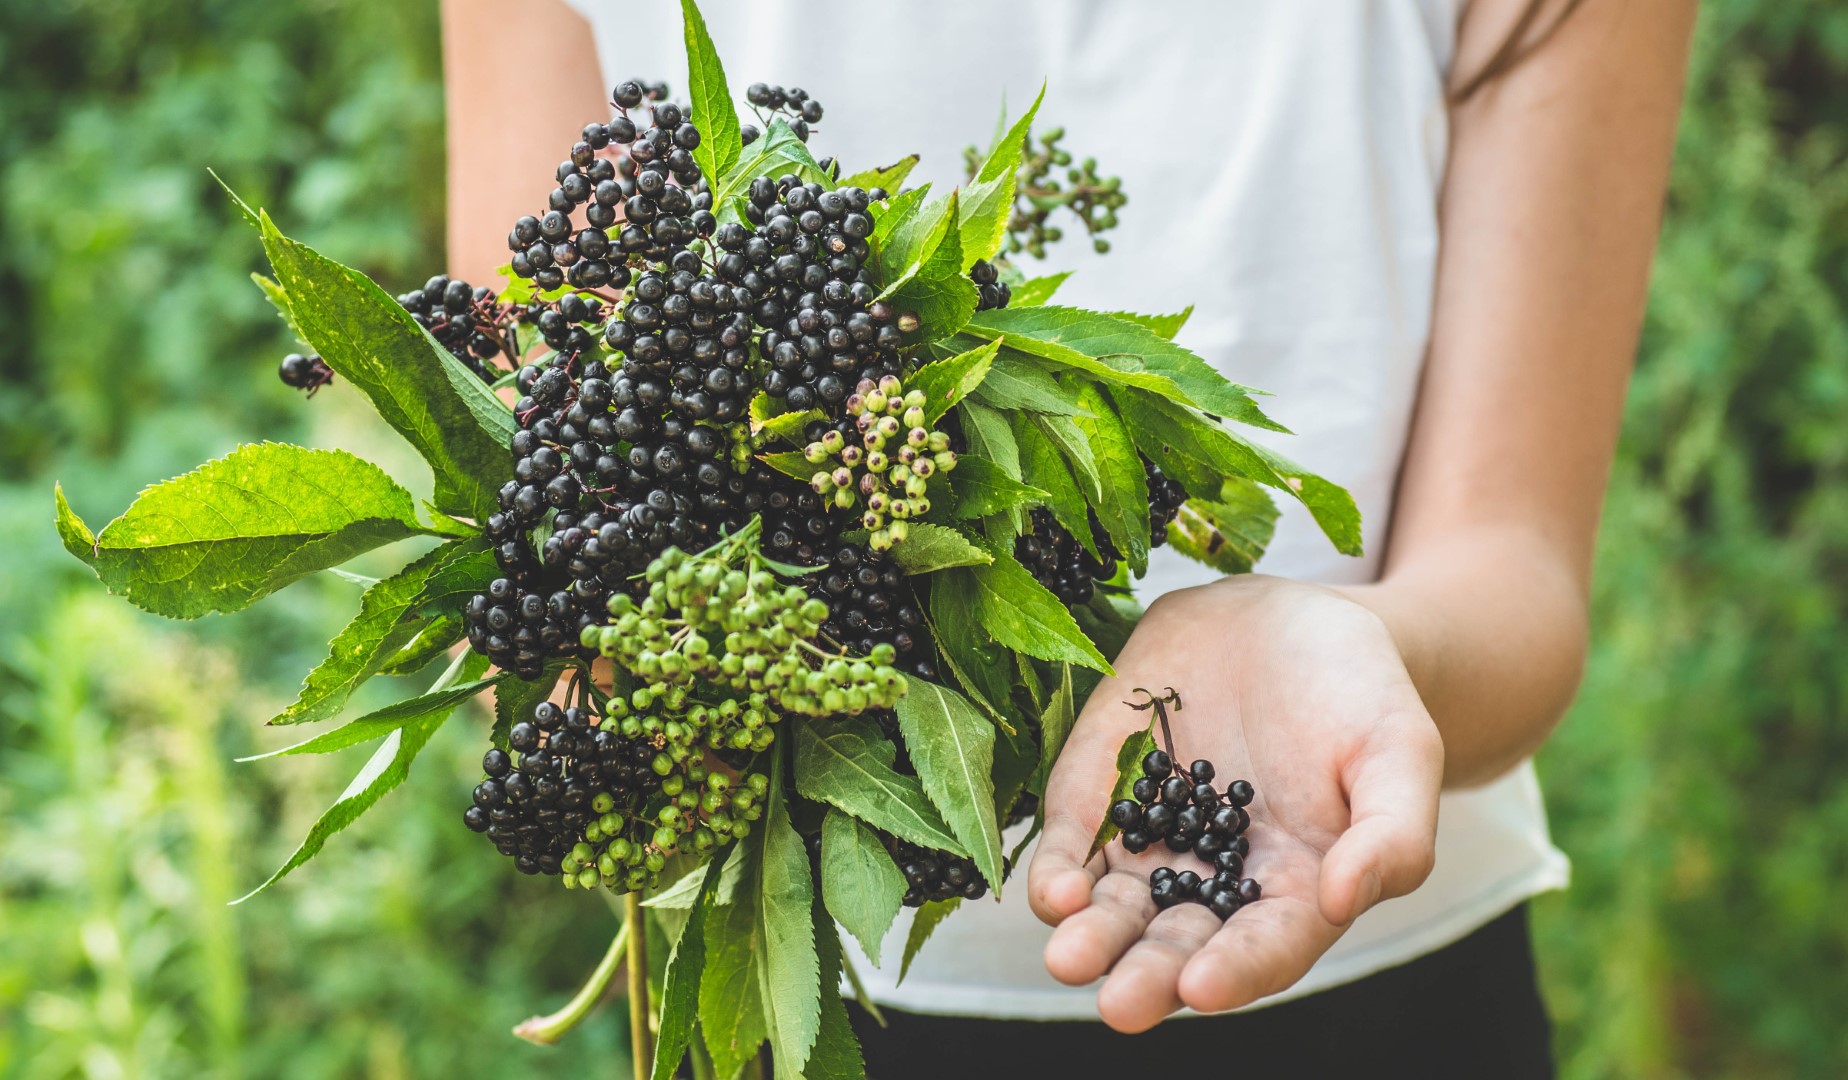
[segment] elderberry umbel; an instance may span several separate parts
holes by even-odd
[[[484,381],[493,382],[502,372],[491,362],[504,353],[512,357],[510,328],[516,314],[509,306],[497,303],[497,294],[484,287],[471,287],[468,282],[438,274],[430,279],[421,288],[398,295],[396,299],[443,347]]]
[[[760,119],[768,123],[779,114],[799,140],[806,143],[811,133],[811,125],[821,122],[824,111],[822,105],[799,86],[787,88],[759,82],[751,84],[746,90],[746,99],[756,110]],[[762,133],[753,125],[746,125],[742,131],[743,142],[747,145],[755,141]]]
[[[977,900],[986,895],[988,887],[972,859],[949,852],[925,848],[896,837],[884,836],[889,853],[905,878],[907,889],[902,899],[905,906],[920,907],[926,902],[956,899]]]
[[[1116,575],[1121,555],[1093,511],[1089,513],[1088,526],[1097,553],[1093,554],[1043,506],[1032,509],[1029,532],[1016,539],[1015,556],[1034,576],[1068,606],[1075,607],[1089,602],[1098,582],[1109,581]],[[1142,460],[1149,496],[1150,546],[1160,546],[1167,541],[1167,526],[1174,520],[1187,497],[1186,490],[1145,456]]]
[[[1190,852],[1210,867],[1208,874],[1162,866],[1150,874],[1151,896],[1159,909],[1190,901],[1204,905],[1222,919],[1261,897],[1260,883],[1244,875],[1245,861],[1250,851],[1248,806],[1256,794],[1250,782],[1235,779],[1219,791],[1213,787],[1216,771],[1210,761],[1197,760],[1183,770],[1167,750],[1154,749],[1145,756],[1131,799],[1120,800],[1109,807],[1110,822],[1117,827],[1125,850],[1136,855],[1160,842],[1175,853]],[[1165,744],[1173,746],[1165,705],[1180,707],[1180,696],[1171,690],[1132,708],[1156,710]]]

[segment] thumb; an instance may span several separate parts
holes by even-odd
[[[1116,758],[1124,740],[1146,728],[1150,714],[1136,711],[1118,699],[1125,693],[1119,679],[1105,678],[1093,692],[1058,757],[1049,778],[1044,803],[1044,826],[1029,867],[1028,894],[1030,903],[1038,917],[1052,926],[1087,906],[1098,874],[1088,867],[1090,846],[1103,819],[1117,779]]]
[[[1336,925],[1347,925],[1380,900],[1407,894],[1424,882],[1434,865],[1438,801],[1443,769],[1443,744],[1423,707],[1414,705],[1397,719],[1383,720],[1344,772],[1344,786],[1350,808],[1350,825],[1324,857],[1318,887],[1318,903],[1323,917]]]

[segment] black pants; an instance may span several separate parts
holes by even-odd
[[[1350,984],[1250,1013],[1171,1020],[1142,1035],[1123,1035],[1092,1021],[1014,1021],[920,1015],[886,1008],[883,1030],[856,1006],[849,1006],[866,1055],[869,1080],[1028,1078],[1052,1080],[1170,1075],[1203,1076],[1486,1078],[1517,1080],[1553,1077],[1549,1023],[1538,990],[1524,904],[1449,947]]]

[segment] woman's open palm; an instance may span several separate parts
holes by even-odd
[[[1235,1008],[1294,984],[1367,906],[1418,887],[1432,865],[1443,747],[1383,623],[1363,606],[1329,589],[1255,574],[1168,594],[1152,606],[1079,718],[1048,784],[1045,830],[1030,868],[1029,893],[1036,913],[1057,928],[1046,950],[1047,969],[1062,981],[1080,985],[1109,974],[1097,997],[1101,1017],[1118,1030],[1142,1031],[1183,1005],[1205,1012]],[[1159,692],[1170,685],[1180,692],[1185,708],[1169,713],[1179,765],[1204,757],[1217,767],[1217,787],[1242,777],[1255,786],[1246,874],[1262,883],[1262,898],[1223,921],[1193,902],[1158,911],[1150,897],[1148,874],[1162,864],[1211,874],[1195,856],[1157,845],[1133,855],[1115,840],[1087,864],[1084,858],[1111,799],[1117,750],[1128,735],[1150,722],[1150,713],[1130,708],[1139,686]]]

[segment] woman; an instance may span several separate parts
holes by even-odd
[[[1018,104],[1049,83],[1043,114],[1131,194],[1114,252],[1068,284],[1060,299],[1106,310],[1198,310],[1180,339],[1237,380],[1274,390],[1290,453],[1353,491],[1365,515],[1366,559],[1336,557],[1303,517],[1286,514],[1260,574],[1221,580],[1178,561],[1157,562],[1139,588],[1149,612],[1082,714],[1046,793],[1046,825],[1024,882],[944,923],[902,987],[859,966],[890,1024],[862,1026],[872,1076],[997,1075],[1027,1066],[1077,1076],[1155,1062],[1437,1076],[1550,1076],[1550,1056],[1524,919],[1526,898],[1565,883],[1528,760],[1571,701],[1583,659],[1592,546],[1645,295],[1694,8],[1687,0],[1252,0],[990,4],[966,0],[887,6],[709,0],[704,11],[733,82],[798,82],[829,107],[811,145],[861,168],[924,152],[916,180],[957,181],[962,144],[987,132],[1000,90]],[[683,79],[677,5],[453,0],[444,6],[451,112],[451,261],[470,280],[491,280],[503,224],[543,201],[552,163],[620,77]],[[1129,686],[1185,683],[1176,744],[1257,785],[1252,865],[1265,897],[1223,924],[1195,904],[1156,912],[1146,882],[1160,852],[1084,859],[1114,777],[1114,750],[1147,717],[1122,705]],[[1158,1040],[1128,1040],[1178,1010],[1221,1013],[1259,1003],[1268,1007],[1169,1026]]]

